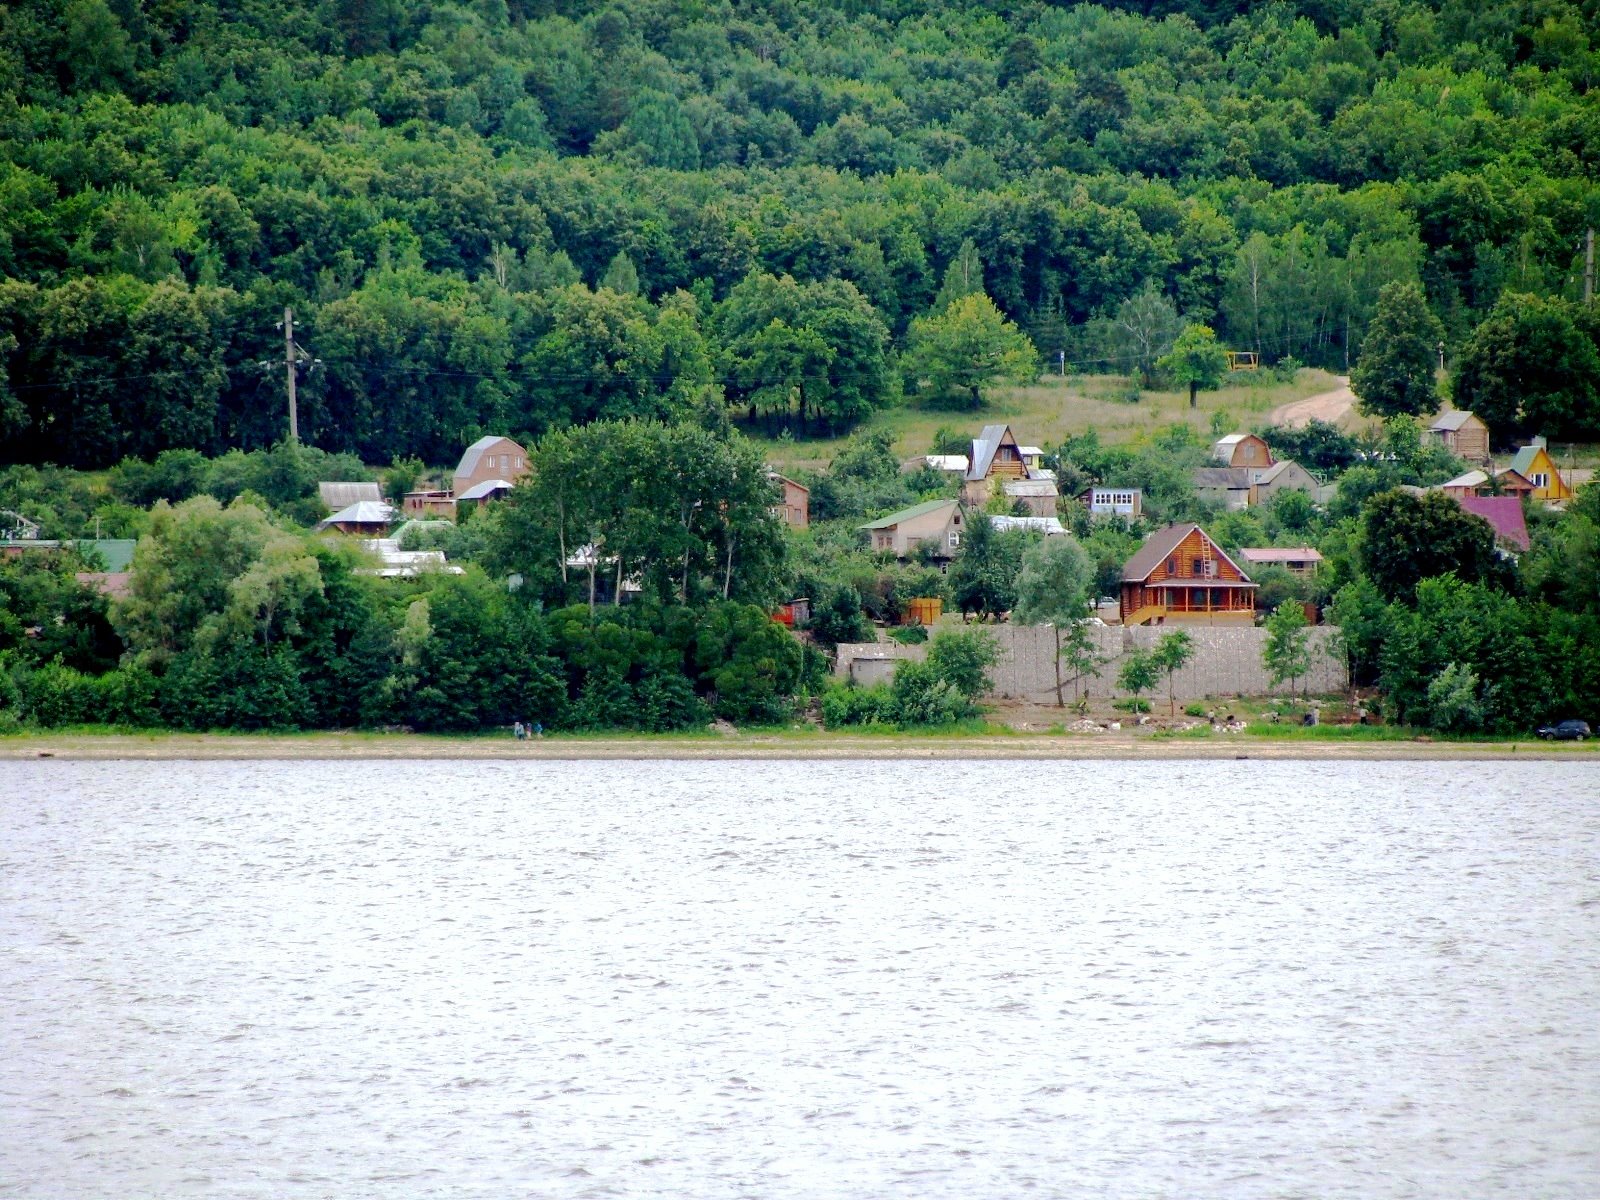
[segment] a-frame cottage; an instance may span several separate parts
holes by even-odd
[[[1242,570],[1196,523],[1169,526],[1154,533],[1125,565],[1121,587],[1120,614],[1124,625],[1161,624],[1169,621],[1214,624],[1252,624],[1254,619],[1254,592],[1257,587]]]

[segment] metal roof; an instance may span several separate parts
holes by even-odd
[[[336,512],[349,506],[364,501],[382,501],[383,497],[379,483],[362,481],[324,481],[317,485],[322,502],[329,512]]]
[[[1442,488],[1465,488],[1483,486],[1488,480],[1488,475],[1480,470],[1472,470],[1438,485]]]
[[[1203,467],[1194,469],[1193,476],[1194,485],[1198,488],[1217,488],[1242,489],[1250,487],[1254,481],[1251,468],[1239,467]]]
[[[1465,425],[1467,421],[1476,419],[1472,412],[1456,410],[1440,414],[1429,427],[1430,431],[1457,431]]]
[[[459,476],[472,474],[477,469],[482,456],[499,443],[504,442],[515,448],[518,453],[526,459],[526,453],[519,445],[503,435],[489,435],[480,438],[466,449],[454,473]]]
[[[1463,495],[1454,497],[1465,510],[1487,521],[1493,528],[1497,537],[1525,551],[1531,545],[1521,501],[1515,496],[1479,496]]]
[[[491,479],[477,484],[460,494],[456,499],[470,501],[486,499],[497,491],[512,491],[515,485],[509,481],[502,479]]]
[[[317,525],[319,529],[342,524],[387,525],[392,519],[395,510],[387,502],[377,501],[362,501],[351,505],[328,517]]]
[[[1008,426],[1003,424],[993,424],[984,426],[978,438],[973,440],[973,452],[966,478],[971,481],[981,480],[987,477],[996,451],[1008,431]]]
[[[918,517],[930,514],[943,507],[955,508],[959,503],[955,500],[931,500],[891,514],[875,521],[864,524],[857,528],[864,530],[887,529]]]
[[[1541,449],[1548,457],[1548,446],[1540,441],[1519,448],[1511,461],[1510,468],[1527,478]]]

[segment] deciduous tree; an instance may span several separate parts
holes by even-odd
[[[1418,284],[1397,282],[1386,284],[1379,292],[1376,312],[1368,328],[1359,359],[1351,373],[1351,386],[1364,413],[1386,417],[1402,414],[1430,415],[1438,406],[1435,378],[1438,350],[1445,332]]]

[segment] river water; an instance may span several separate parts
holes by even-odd
[[[1317,1197],[1600,1197],[1600,769],[1588,763],[528,762],[0,763],[0,1195],[35,1197]]]

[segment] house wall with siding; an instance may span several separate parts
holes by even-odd
[[[1195,659],[1173,677],[1178,702],[1216,697],[1289,695],[1291,686],[1271,684],[1261,658],[1268,631],[1257,627],[1182,627],[1195,640]],[[992,672],[995,698],[1054,702],[1054,640],[1051,628],[1004,625],[990,628],[1001,648],[1001,659]],[[1169,628],[1106,626],[1092,629],[1099,655],[1109,658],[1099,677],[1084,679],[1083,688],[1095,698],[1128,696],[1114,685],[1124,656],[1130,649],[1150,649]],[[1344,655],[1333,652],[1335,630],[1328,626],[1309,629],[1312,665],[1309,674],[1298,686],[1311,693],[1344,691],[1349,685]],[[841,643],[834,673],[841,678],[850,678],[852,661],[858,656],[921,660],[926,656],[927,645],[902,646],[896,643]],[[1167,695],[1164,675],[1158,686],[1158,695]],[[1069,698],[1071,694],[1071,677],[1064,675]],[[959,620],[945,628],[960,628]]]

